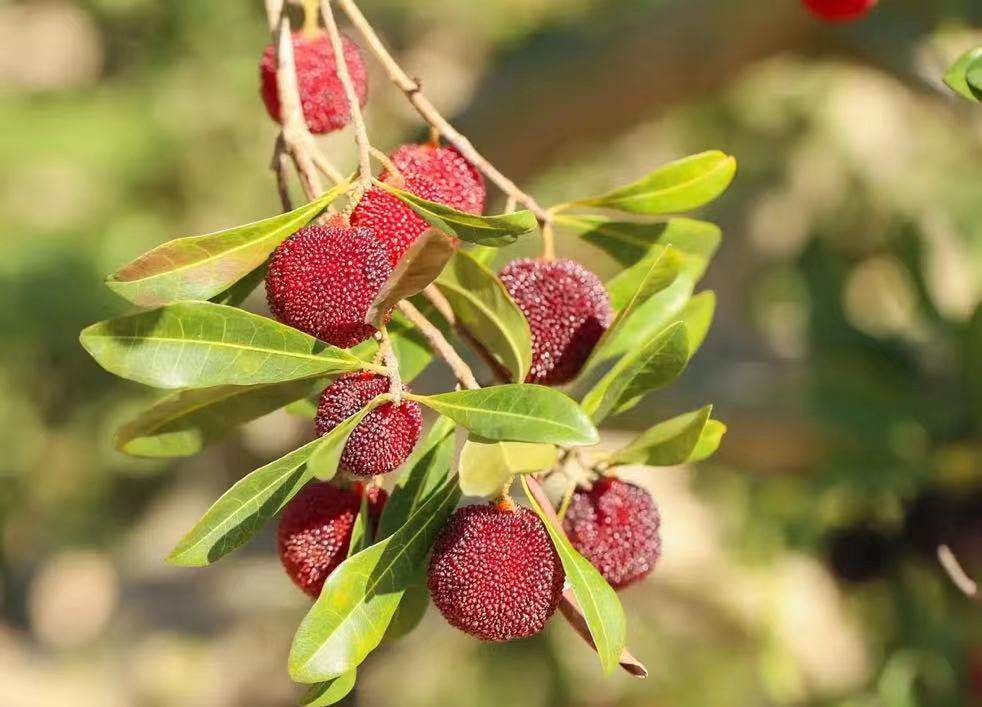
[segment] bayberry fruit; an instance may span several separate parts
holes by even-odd
[[[639,486],[609,477],[604,477],[597,480],[589,490],[580,488],[575,491],[564,519],[564,528],[572,545],[595,566],[614,588],[621,588],[641,579],[650,573],[659,557],[661,549],[659,512],[649,493]]]
[[[384,403],[367,414],[353,430],[346,443],[340,459],[340,468],[353,474],[367,476],[387,473],[396,469],[407,459],[418,441],[422,430],[422,411],[418,402],[403,399],[398,406],[391,402]],[[367,372],[357,372],[341,376],[324,390],[319,401],[315,423],[316,434],[321,437],[333,429],[344,420],[357,412],[378,395],[388,392],[390,385],[389,377]]]
[[[857,19],[861,17],[877,4],[877,0],[804,0],[805,6],[814,14],[822,19],[834,21],[844,21]]]
[[[323,134],[343,128],[350,120],[350,107],[337,71],[337,62],[327,33],[319,33],[313,36],[302,33],[293,33],[292,38],[298,89],[303,113],[309,129],[312,133]],[[268,112],[275,121],[282,122],[276,72],[277,66],[276,47],[270,43],[265,49],[260,64],[261,94]],[[346,62],[360,105],[364,105],[367,98],[367,73],[359,48],[353,40],[345,36],[342,40]]]
[[[474,214],[480,214],[484,209],[485,192],[484,183],[479,171],[451,147],[409,144],[401,146],[390,157],[404,179],[400,187],[422,198]],[[351,217],[351,224],[372,228],[387,246],[393,268],[418,237],[430,227],[425,220],[397,198],[377,186],[367,192],[353,211]],[[394,182],[393,176],[385,170],[380,177],[384,181]]]
[[[539,632],[556,609],[561,597],[565,576],[561,563],[540,519],[528,509],[501,505],[472,505],[458,509],[451,517],[435,543],[428,573],[428,584],[433,602],[451,625],[485,641],[503,641],[531,636]]]
[[[599,278],[580,264],[571,260],[518,259],[508,264],[500,271],[500,279],[528,321],[532,336],[532,367],[525,381],[533,383],[560,384],[572,380],[579,372],[598,341],[612,321],[613,314],[607,292]]]
[[[314,598],[318,596],[327,577],[347,557],[355,520],[359,512],[363,493],[367,493],[367,505],[372,532],[376,532],[380,516],[388,496],[383,489],[373,486],[364,491],[361,484],[355,484],[346,489],[327,482],[313,482],[304,487],[283,509],[278,526],[278,552],[285,570],[297,586]]]
[[[392,271],[385,248],[370,229],[315,225],[302,228],[278,246],[271,258],[266,279],[267,300],[273,315],[280,321],[336,346],[346,348],[356,345],[374,334],[376,328],[364,322],[368,309]]]

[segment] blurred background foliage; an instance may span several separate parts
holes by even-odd
[[[938,543],[949,543],[971,576],[982,577],[982,115],[944,89],[939,79],[951,59],[982,40],[982,5],[974,0],[884,0],[867,21],[843,26],[820,25],[790,0],[365,0],[363,9],[436,102],[491,159],[547,203],[598,192],[684,154],[715,147],[737,155],[741,169],[734,187],[704,215],[724,227],[724,244],[705,281],[718,295],[717,323],[681,383],[620,419],[609,443],[656,420],[711,401],[731,429],[718,456],[700,467],[631,472],[654,492],[664,513],[664,560],[649,580],[625,592],[632,649],[653,671],[648,681],[600,677],[594,658],[560,620],[534,640],[501,646],[477,643],[447,627],[432,609],[418,633],[380,651],[361,673],[355,700],[363,705],[815,705],[908,707],[982,704],[982,619],[978,607],[953,587],[934,558]],[[255,422],[229,442],[177,464],[127,459],[112,449],[112,429],[153,396],[97,369],[76,343],[80,327],[126,309],[100,284],[104,274],[162,240],[255,220],[279,208],[268,163],[275,131],[258,100],[256,63],[267,38],[261,3],[130,0],[7,0],[0,3],[0,201],[7,234],[0,242],[0,450],[0,705],[288,705],[300,694],[283,673],[289,641],[307,602],[279,571],[270,530],[244,551],[205,571],[170,568],[162,558],[208,504],[236,478],[310,435],[306,423],[279,413]],[[375,144],[387,148],[425,133],[401,97],[375,72],[368,117]],[[615,263],[569,236],[558,247],[608,277]],[[354,164],[350,134],[325,140],[339,164]],[[422,389],[447,382],[435,365],[417,384]]]

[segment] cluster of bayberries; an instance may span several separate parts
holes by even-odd
[[[325,225],[306,226],[284,241],[270,258],[266,286],[269,308],[278,320],[341,348],[351,347],[372,337],[377,330],[366,322],[366,312],[408,248],[429,226],[414,210],[376,186],[365,193],[348,217],[338,216]],[[541,630],[560,602],[565,573],[541,519],[505,496],[492,504],[463,506],[453,514],[434,545],[427,581],[434,603],[451,624],[483,640],[499,641],[530,636]],[[371,522],[376,525],[388,495],[369,479],[396,470],[409,456],[421,435],[422,415],[418,402],[387,402],[368,413],[349,436],[341,456],[340,469],[359,481],[310,483],[282,510],[277,544],[283,565],[296,584],[313,597],[318,596],[326,578],[347,556],[355,522],[365,494]],[[529,323],[532,336],[532,366],[526,381],[556,386],[574,379],[613,318],[604,284],[592,272],[573,260],[519,259],[505,266],[499,277]],[[570,541],[617,589],[648,575],[660,554],[659,513],[648,492],[634,485],[605,475],[575,491],[563,522]],[[485,209],[485,187],[481,173],[454,148],[435,144],[406,144],[389,155],[394,170],[379,177],[423,198],[478,215]],[[303,113],[312,132],[323,133],[343,127],[349,121],[349,107],[336,74],[335,58],[326,35],[295,34],[294,51]],[[315,433],[324,435],[390,387],[388,377],[363,371],[339,377],[322,392],[316,414]],[[274,50],[268,47],[261,62],[262,95],[272,117],[279,119]],[[365,67],[355,42],[344,38],[345,57],[360,100],[367,95]]]

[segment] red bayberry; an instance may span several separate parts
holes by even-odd
[[[572,498],[564,520],[564,528],[572,545],[593,564],[613,587],[621,588],[646,576],[653,568],[660,555],[661,543],[659,534],[660,516],[656,505],[647,491],[637,485],[604,476],[596,481],[589,490],[577,489]]]
[[[315,225],[303,228],[279,245],[271,258],[266,279],[267,298],[270,309],[278,320],[338,347],[347,348],[366,340],[377,330],[365,322],[367,310],[392,272],[385,248],[370,229]]]
[[[812,13],[825,20],[838,21],[852,20],[861,17],[877,4],[877,0],[803,0],[805,5]]]
[[[305,592],[316,599],[327,577],[347,556],[355,520],[359,512],[362,494],[367,492],[369,517],[373,534],[377,528],[379,519],[388,496],[383,489],[373,486],[364,492],[361,484],[355,484],[346,489],[326,482],[313,482],[304,487],[283,509],[278,528],[278,550],[281,561],[288,575]]]
[[[453,148],[408,144],[401,146],[390,157],[404,179],[401,188],[425,199],[450,206],[470,213],[479,214],[483,211],[485,196],[484,183],[479,171]],[[398,199],[378,187],[373,187],[363,197],[351,214],[352,225],[372,227],[389,248],[390,263],[394,268],[402,256],[419,236],[430,227],[426,221]],[[393,175],[383,171],[381,179],[394,183]]]
[[[527,509],[488,505],[472,505],[457,509],[436,541],[428,571],[428,585],[434,603],[451,625],[485,641],[503,641],[531,636],[539,632],[556,609],[561,597],[565,576],[561,563],[539,518]]]
[[[556,384],[567,382],[576,376],[610,323],[613,315],[608,295],[601,281],[591,272],[575,261],[519,259],[511,262],[500,273],[500,279],[529,322],[532,336],[532,366],[526,380],[533,383]]]
[[[343,128],[350,120],[350,108],[337,72],[337,65],[331,44],[326,32],[311,36],[301,33],[294,33],[292,37],[298,88],[304,117],[311,132],[317,134],[327,133]],[[265,48],[260,64],[261,94],[271,118],[282,123],[276,71],[277,67],[276,48],[271,44]],[[364,106],[367,96],[367,73],[358,45],[348,37],[342,37],[345,59],[360,105]]]
[[[340,461],[340,467],[353,474],[366,476],[387,473],[397,468],[407,459],[418,441],[422,427],[422,412],[418,402],[403,399],[398,407],[390,402],[381,405],[370,412],[360,421],[347,440]],[[341,376],[323,391],[319,401],[315,424],[316,432],[320,437],[333,429],[344,420],[360,410],[376,396],[388,392],[390,384],[389,378],[369,372],[358,372]]]

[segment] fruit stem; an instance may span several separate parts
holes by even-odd
[[[399,303],[399,310],[419,329],[426,339],[434,353],[444,359],[455,376],[462,386],[468,389],[475,390],[481,388],[470,368],[436,326],[431,322],[413,305],[408,300],[404,300]]]
[[[303,0],[304,20],[302,31],[306,37],[314,37],[320,33],[318,10],[319,0]]]
[[[382,151],[374,147],[370,147],[371,155],[376,158],[395,179],[390,183],[399,188],[404,188],[405,182],[405,177],[391,159]]]
[[[552,217],[532,196],[526,193],[482,156],[465,136],[460,133],[444,118],[423,93],[419,82],[411,78],[395,60],[353,0],[335,0],[364,39],[368,47],[383,66],[391,82],[401,90],[420,116],[469,161],[488,176],[491,181],[506,194],[514,197],[528,208],[543,225]]]
[[[337,73],[344,90],[355,131],[355,136],[359,152],[359,169],[361,186],[366,193],[371,188],[372,182],[371,157],[371,147],[368,136],[358,97],[351,77],[344,51],[341,35],[336,22],[330,0],[320,0],[321,12],[323,16],[334,54],[337,67]]]
[[[556,255],[555,250],[555,241],[553,229],[551,221],[546,221],[541,225],[542,235],[542,258],[546,260],[554,260]]]
[[[572,479],[568,479],[567,486],[561,501],[557,514],[560,521],[564,520],[566,513],[571,502],[572,496],[576,487],[576,482]]]
[[[379,330],[381,337],[381,344],[380,349],[390,383],[389,391],[392,396],[394,406],[398,408],[402,401],[403,389],[398,360],[389,334],[387,328],[383,325]]]

